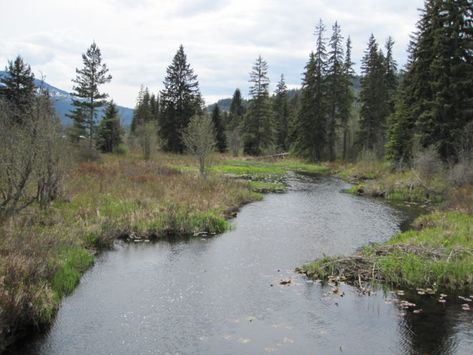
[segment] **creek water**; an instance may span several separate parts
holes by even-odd
[[[269,194],[261,201],[245,206],[234,220],[232,230],[214,238],[168,243],[117,245],[114,250],[101,255],[92,269],[86,273],[74,293],[64,299],[54,325],[47,333],[26,340],[12,351],[18,354],[277,354],[473,354],[473,316],[453,301],[440,306],[435,299],[421,301],[424,312],[420,314],[402,313],[398,306],[388,301],[395,296],[381,290],[370,296],[361,296],[355,288],[342,285],[343,297],[333,294],[330,288],[293,272],[296,267],[324,255],[349,254],[366,243],[383,241],[399,231],[403,223],[411,217],[411,212],[391,207],[381,201],[353,196],[340,192],[349,185],[333,178],[290,175],[289,190],[286,194]],[[289,285],[280,285],[280,280],[292,279]]]

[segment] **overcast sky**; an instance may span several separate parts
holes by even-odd
[[[246,97],[248,91],[248,74],[256,57],[260,54],[269,64],[272,89],[283,72],[290,87],[300,87],[301,74],[310,52],[314,47],[314,26],[321,17],[329,30],[334,21],[338,21],[345,37],[351,36],[353,44],[353,57],[357,70],[371,32],[383,45],[389,34],[396,40],[394,56],[401,66],[405,63],[409,35],[414,29],[423,0],[284,0],[80,0],[0,0],[1,15],[0,24],[0,69],[4,67],[8,61],[20,53],[31,66],[37,77],[42,73],[50,84],[69,91],[72,87],[71,79],[75,76],[75,68],[82,66],[81,55],[95,39],[114,79],[104,89],[118,104],[133,107],[141,83],[154,91],[161,89],[166,69],[179,46],[183,44],[192,67],[198,76],[202,93],[208,104],[231,95],[238,86]]]

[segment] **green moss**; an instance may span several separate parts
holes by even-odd
[[[70,294],[79,282],[81,276],[94,261],[94,257],[86,250],[80,247],[71,247],[62,251],[58,256],[58,265],[51,281],[51,286],[56,295],[60,298],[64,295]]]

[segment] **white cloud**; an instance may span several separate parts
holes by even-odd
[[[299,85],[305,63],[314,45],[313,26],[321,17],[329,28],[336,19],[341,24],[344,36],[351,36],[353,44],[353,59],[359,65],[368,37],[373,32],[381,44],[391,34],[396,41],[395,56],[400,65],[405,62],[407,44],[418,17],[417,8],[422,6],[424,0],[401,0],[397,1],[365,0],[354,2],[346,0],[293,0],[289,2],[265,0],[194,0],[84,0],[79,2],[71,0],[19,0],[2,3],[2,14],[13,14],[2,18],[0,25],[0,68],[17,54],[23,55],[37,73],[41,71],[50,83],[69,91],[76,67],[81,66],[81,55],[95,39],[113,76],[112,83],[105,88],[119,104],[133,106],[141,83],[156,91],[161,88],[166,69],[180,44],[184,45],[189,61],[198,75],[203,95],[209,103],[218,98],[231,96],[236,87],[247,93],[249,72],[256,57],[260,54],[269,62],[271,81],[276,82],[283,71],[291,88]],[[17,13],[21,14],[22,24],[18,25]]]

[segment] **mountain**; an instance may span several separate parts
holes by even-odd
[[[65,115],[72,110],[72,98],[71,94],[64,90],[60,89],[38,79],[36,78],[34,82],[37,88],[42,87],[48,90],[51,96],[52,101],[55,109],[63,124],[64,125],[72,125],[72,120]],[[131,125],[132,118],[133,114],[133,109],[117,105],[119,115],[121,119],[122,125],[127,126]],[[8,72],[0,71],[0,78],[6,76]],[[103,108],[99,112],[99,118],[101,118],[103,114]]]

